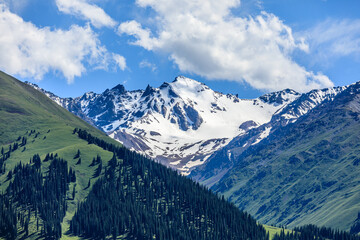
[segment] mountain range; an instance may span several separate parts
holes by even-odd
[[[108,135],[132,149],[145,154],[155,160],[180,172],[222,194],[240,208],[249,212],[261,222],[266,224],[285,225],[293,227],[310,223],[348,230],[356,223],[357,215],[360,210],[357,191],[359,128],[357,118],[359,107],[357,103],[359,83],[348,86],[318,89],[305,93],[299,93],[290,89],[266,94],[255,99],[240,99],[237,95],[225,94],[214,91],[204,84],[179,75],[173,82],[162,84],[158,89],[148,86],[145,90],[127,91],[121,84],[100,94],[90,92],[76,98],[60,98],[32,84],[36,88],[65,108],[102,130]]]
[[[32,84],[32,86],[40,90],[57,103],[105,132],[111,137],[121,142],[127,147],[141,152],[165,165],[172,167],[187,175],[197,166],[202,164],[216,151],[228,144],[233,138],[270,121],[273,115],[300,96],[300,94],[290,89],[265,95],[255,99],[239,99],[237,95],[225,94],[214,91],[204,84],[185,77],[180,76],[170,83],[164,83],[158,88],[148,87],[144,90],[126,91],[123,85],[118,85],[99,94],[90,92],[76,98],[61,98]]]
[[[0,71],[0,239],[156,239],[254,239],[265,240],[269,238],[263,226],[258,224],[255,219],[224,199],[189,179],[168,168],[126,148],[100,131],[56,104],[44,94]]]
[[[59,106],[63,100],[52,95],[56,103],[34,88],[0,72],[0,149],[0,237],[7,239],[103,239],[107,238],[130,239],[266,239],[285,240],[326,239],[360,239],[356,235],[312,225],[328,226],[357,233],[359,229],[359,157],[360,82],[348,86],[313,91],[301,94],[289,89],[265,95],[255,100],[239,100],[239,102],[251,102],[253,105],[235,105],[258,109],[269,108],[270,120],[262,124],[249,120],[241,122],[237,135],[226,144],[211,154],[206,161],[191,171],[190,177],[210,187],[212,191],[145,156],[129,149]],[[202,124],[207,122],[204,116],[199,114],[200,125],[196,127],[195,121],[187,122],[188,129],[184,132],[200,129]],[[291,227],[293,231],[285,230],[260,224],[258,222]],[[195,81],[181,77],[168,85],[181,81],[199,84],[208,90],[206,86]],[[91,123],[100,118],[89,118],[88,112],[80,114]],[[181,117],[177,114],[177,118],[173,124],[181,129]],[[151,96],[160,89],[148,87]],[[104,92],[115,92],[122,88],[118,86]],[[244,209],[256,217],[258,221],[240,209]],[[189,109],[185,104],[182,109]],[[146,98],[145,90],[142,94]],[[217,93],[221,97],[227,96]]]

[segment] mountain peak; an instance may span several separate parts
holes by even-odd
[[[126,91],[125,87],[121,84],[119,84],[117,85],[110,90],[114,91],[118,91],[119,94],[125,93]]]
[[[291,101],[290,102],[294,100],[301,95],[301,94],[291,89],[288,88],[283,90],[266,94],[260,97],[259,98],[264,102],[271,104],[282,104],[284,101],[287,102]]]
[[[176,77],[172,82],[176,82],[181,81],[186,79],[184,76],[180,75]]]
[[[165,82],[158,88],[163,89],[169,86],[169,83]]]
[[[148,84],[143,94],[142,93],[142,97],[145,97],[153,93],[154,91],[155,93],[155,89],[149,85]]]
[[[190,85],[188,84],[194,84],[205,85],[205,84],[200,82],[193,79],[191,79],[181,75],[179,75],[179,76],[175,78],[175,80],[171,83],[178,83]]]
[[[205,84],[189,78],[182,76],[177,76],[174,81],[169,84],[175,92],[177,92],[181,97],[183,94],[188,95],[186,94],[196,93],[202,91],[206,90],[204,89],[209,89]]]

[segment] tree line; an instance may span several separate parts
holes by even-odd
[[[273,240],[360,240],[360,236],[353,234],[344,231],[336,230],[326,227],[318,227],[314,225],[305,225],[307,226],[298,227],[294,228],[292,232],[285,233],[283,229],[280,234],[276,234]]]

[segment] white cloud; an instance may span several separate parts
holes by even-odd
[[[150,68],[152,72],[155,72],[157,69],[156,65],[152,63],[151,63],[147,60],[146,59],[142,60],[139,64],[139,67],[142,68]]]
[[[306,33],[312,51],[319,53],[317,56],[324,60],[331,58],[338,57],[353,55],[360,55],[360,19],[351,20],[349,19],[341,20],[329,19],[325,21],[318,24],[313,28]]]
[[[122,56],[118,54],[113,54],[113,58],[116,64],[120,69],[124,71],[126,68],[126,59]]]
[[[294,50],[309,51],[308,47],[303,38],[294,38],[291,28],[287,26],[275,15],[264,12],[255,17],[242,18],[231,15],[231,9],[240,6],[240,0],[209,0],[205,1],[197,0],[137,0],[138,7],[151,7],[156,13],[155,21],[157,24],[153,32],[148,29],[144,29],[137,21],[130,21],[121,23],[118,29],[119,34],[132,35],[135,39],[131,44],[138,45],[148,50],[155,51],[163,51],[169,54],[171,59],[175,62],[181,71],[193,73],[212,79],[229,80],[249,83],[253,88],[268,90],[277,90],[285,88],[291,88],[301,91],[306,91],[313,88],[328,87],[334,85],[329,79],[320,73],[309,72],[291,59],[291,54]]]
[[[103,27],[113,27],[117,24],[115,20],[113,20],[110,16],[106,14],[104,10],[96,5],[90,4],[85,0],[56,0],[57,8],[58,6],[59,11],[79,17],[90,21],[92,25],[98,28]]]
[[[150,38],[150,30],[148,29],[143,29],[139,23],[135,21],[130,21],[123,23],[119,26],[118,31],[121,33],[126,33],[135,37],[136,37],[137,41],[131,42],[131,44],[138,45],[143,47],[148,50],[152,50],[156,44],[156,39],[152,38]]]
[[[69,83],[73,82],[74,78],[82,75],[86,70],[85,64],[97,69],[107,69],[110,64],[117,63],[121,69],[125,68],[125,60],[118,55],[114,55],[108,52],[106,48],[102,46],[97,36],[89,26],[82,27],[74,25],[67,30],[44,28],[39,28],[30,22],[26,22],[19,16],[10,12],[4,4],[0,4],[0,30],[2,34],[0,36],[0,68],[10,74],[18,74],[23,77],[32,77],[39,80],[50,71],[61,72]]]

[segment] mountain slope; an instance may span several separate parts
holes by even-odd
[[[226,172],[234,166],[234,160],[238,158],[243,152],[257,144],[277,130],[286,126],[287,124],[296,122],[298,118],[303,116],[319,105],[331,101],[340,93],[346,89],[346,87],[336,87],[319,90],[313,90],[307,93],[303,93],[296,99],[285,106],[274,114],[269,122],[240,134],[236,137],[226,146],[213,154],[207,161],[207,163],[194,170],[190,176],[194,179],[210,187],[222,178]]]
[[[134,152],[128,150],[115,141],[59,106],[37,90],[5,74],[0,71],[0,120],[0,143],[0,193],[0,236],[9,239],[21,238],[26,239],[90,238],[101,239],[113,237],[123,239],[267,239],[265,231],[251,216],[240,211],[236,207],[199,185],[169,169]]]
[[[126,146],[142,152],[166,165],[177,169],[184,174],[189,174],[194,167],[203,164],[210,155],[230,142],[232,138],[253,128],[268,122],[275,113],[301,95],[293,90],[286,90],[265,95],[257,99],[249,100],[244,100],[230,94],[226,95],[212,90],[205,85],[194,80],[180,76],[170,83],[164,83],[158,88],[153,88],[149,86],[144,90],[128,91],[121,85],[105,91],[101,94],[87,93],[75,99],[69,98],[62,99],[48,92],[41,90],[60,105],[103,130],[111,137],[121,142]]]
[[[267,138],[258,143],[243,150],[239,149],[242,143],[240,138],[236,139],[221,151],[217,153],[217,159],[209,160],[208,165],[198,172],[196,176],[201,176],[201,172],[206,172],[206,168],[221,166],[221,159],[226,158],[228,153],[233,153],[231,160],[231,165],[226,166],[226,171],[215,180],[211,181],[213,190],[223,194],[239,207],[248,211],[259,219],[262,223],[287,225],[291,227],[310,223],[348,230],[356,219],[360,208],[359,167],[360,137],[360,83],[355,83],[333,95],[333,99],[328,99],[295,121],[284,126],[274,128]],[[288,108],[298,107],[295,100]],[[208,178],[201,179],[206,181],[215,176],[210,174]],[[282,114],[286,119],[290,119],[287,114]],[[308,97],[304,95],[297,100]]]
[[[29,163],[29,161],[34,155],[39,154],[41,159],[44,159],[48,153],[57,154],[61,157],[69,160],[69,166],[75,170],[78,177],[75,188],[77,192],[76,198],[68,203],[68,211],[63,222],[63,233],[69,226],[67,221],[73,216],[77,203],[82,200],[89,193],[89,189],[85,189],[90,178],[92,177],[94,169],[87,167],[91,162],[93,157],[98,155],[103,159],[111,159],[112,153],[104,150],[97,146],[91,145],[72,134],[74,128],[80,128],[85,129],[99,138],[104,139],[114,144],[118,144],[114,140],[110,139],[102,132],[94,128],[56,104],[43,94],[29,86],[1,72],[0,73],[0,149],[4,149],[4,154],[0,153],[1,168],[5,168],[0,177],[0,190],[4,193],[9,184],[8,177],[9,171],[13,169],[20,163]],[[82,165],[75,166],[78,159],[72,159],[78,149],[82,152]],[[26,138],[26,144],[22,146],[20,138]],[[4,161],[5,155],[9,154],[9,147],[12,146],[9,157]],[[44,170],[48,167],[48,163],[43,163]],[[19,145],[18,149],[14,150],[14,144]],[[72,190],[75,184],[71,183],[69,187]]]

